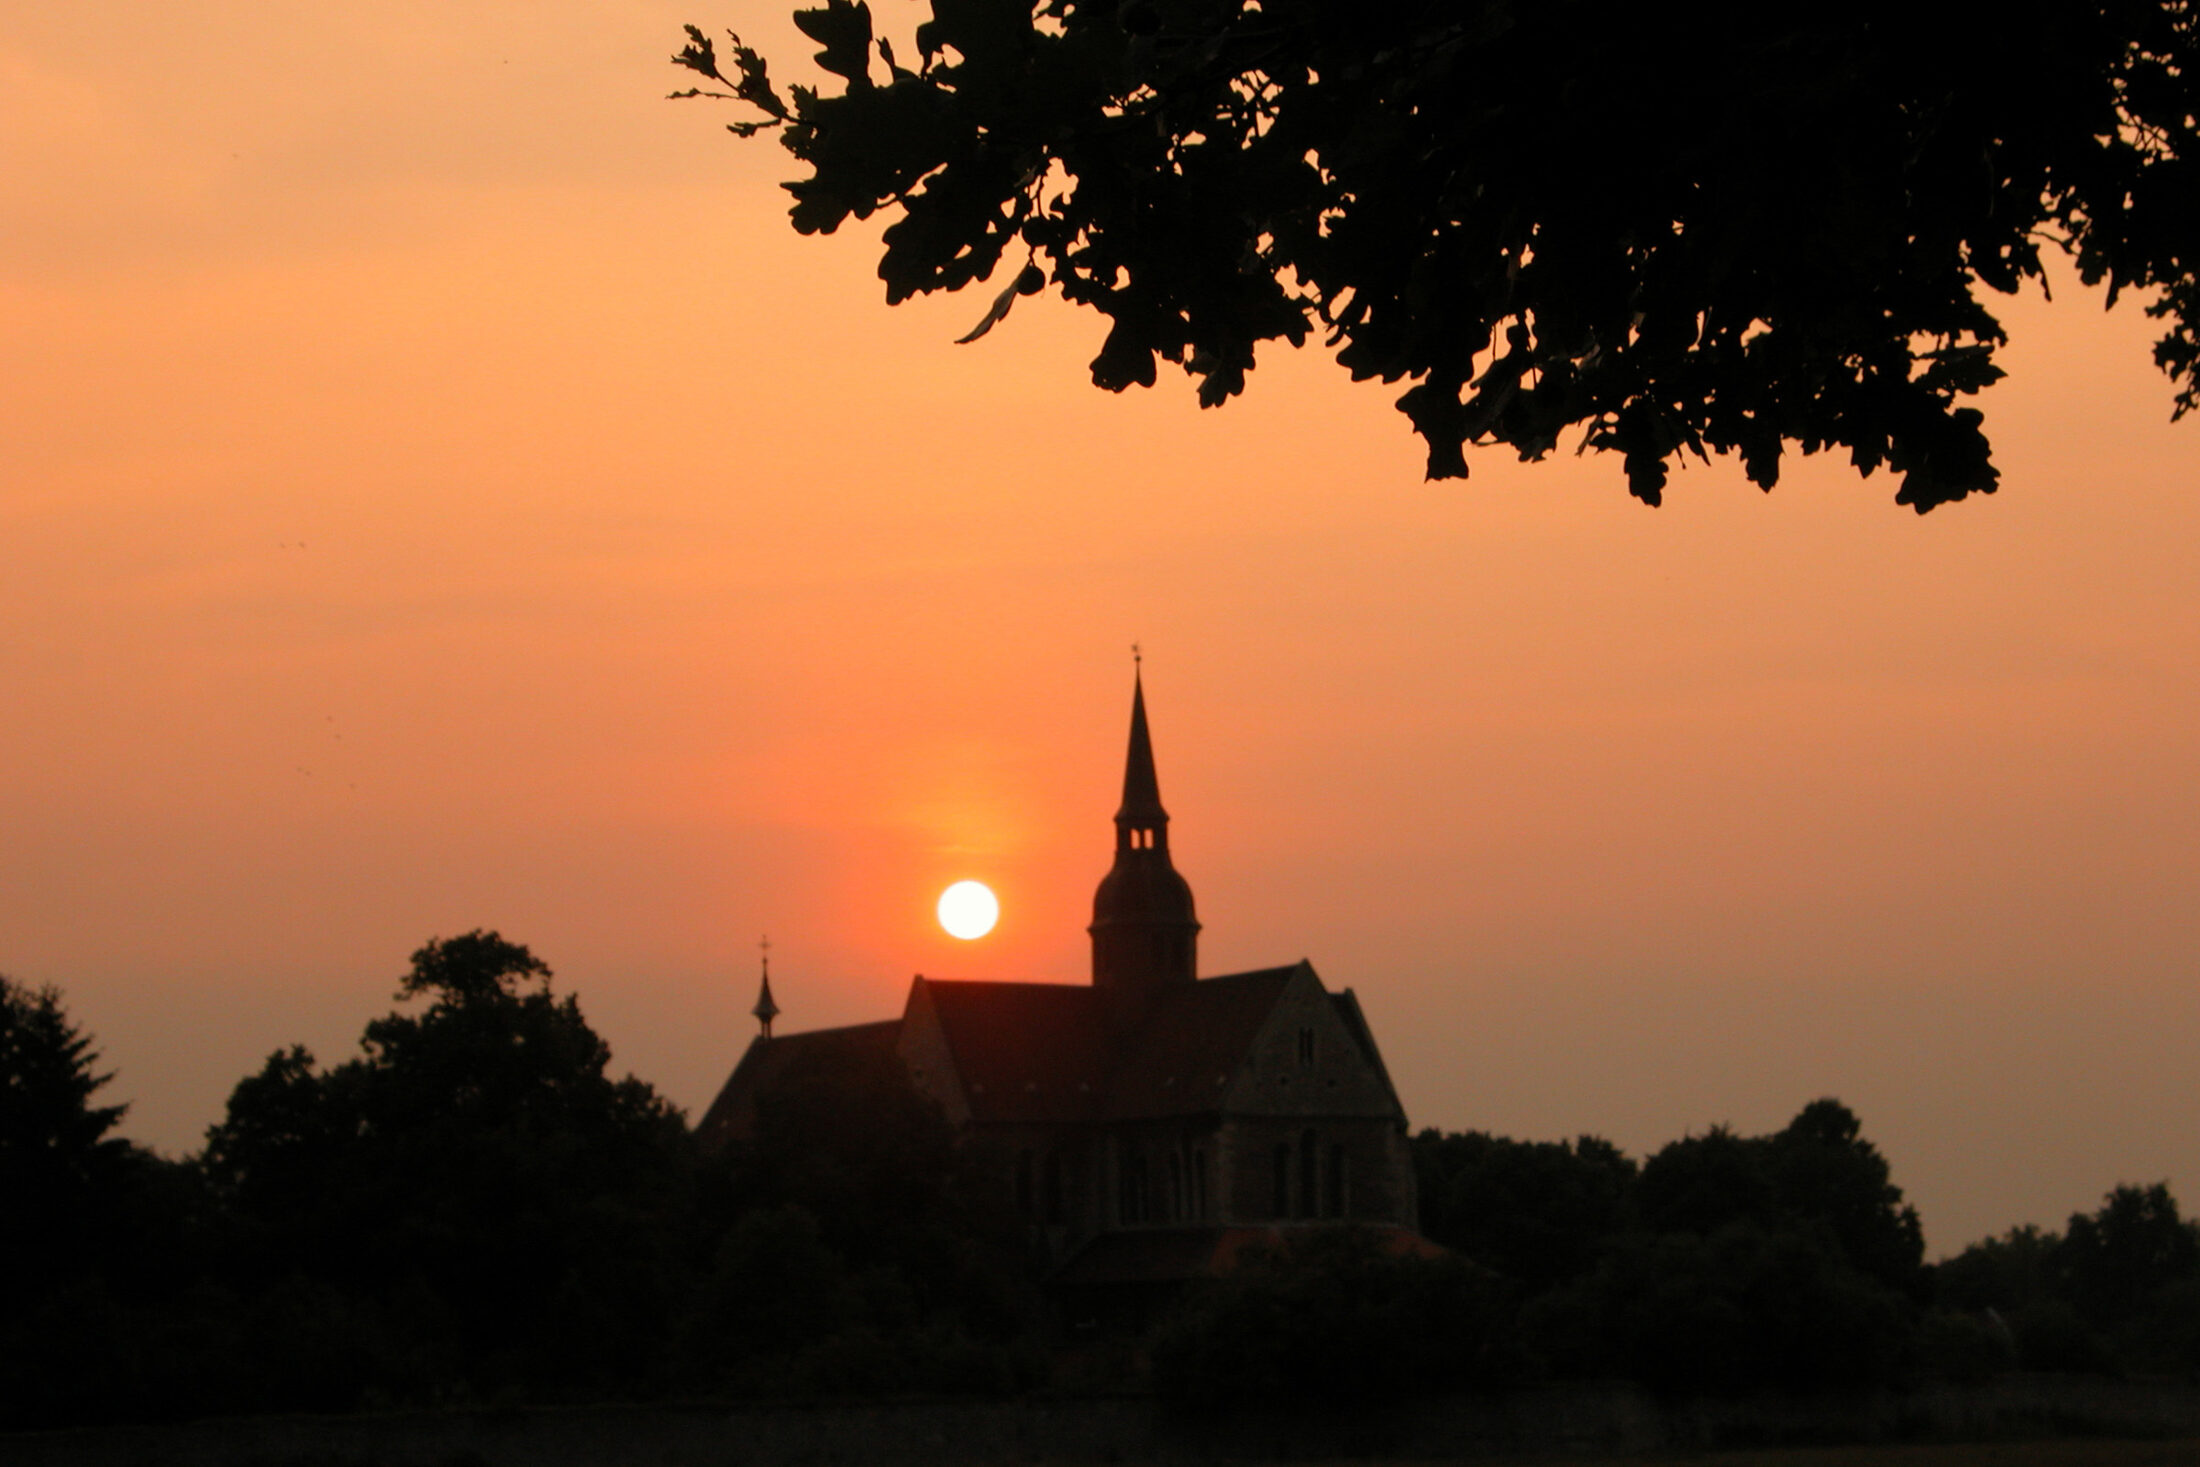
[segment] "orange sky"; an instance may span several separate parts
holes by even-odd
[[[2057,1223],[2119,1181],[2167,1179],[2200,1210],[2200,822],[2193,764],[2200,717],[2200,427],[2171,428],[2145,320],[2060,281],[2058,305],[2011,304],[2010,380],[1986,396],[2004,492],[1919,519],[1835,463],[1802,465],[1768,498],[1723,466],[1680,474],[1659,512],[1629,501],[1614,461],[1474,459],[1471,482],[1426,486],[1404,420],[1316,353],[1271,355],[1242,402],[1201,414],[1181,380],[1118,399],[1084,385],[1099,323],[1033,300],[978,346],[949,345],[984,309],[979,295],[884,308],[870,239],[800,240],[782,222],[784,153],[728,139],[700,105],[663,103],[682,20],[732,24],[793,66],[806,49],[774,8],[681,4],[298,7],[124,3],[0,15],[0,308],[11,361],[0,420],[0,972],[60,986],[117,1071],[135,1137],[190,1150],[236,1080],[282,1043],[342,1058],[423,939],[490,925],[547,957],[628,1066],[698,1110],[747,1040],[758,934],[770,932],[784,1029],[888,1015],[912,974],[1081,979],[1090,894],[1109,855],[1134,639],[1142,641],[1172,843],[1200,902],[1206,972],[1308,958],[1363,998],[1415,1122],[1544,1138],[1594,1130],[1637,1152],[1716,1121],[1764,1131],[1826,1092],[1857,1108],[1943,1251],[2020,1221]],[[1001,929],[969,946],[931,925],[931,900],[960,875],[1000,890]]]

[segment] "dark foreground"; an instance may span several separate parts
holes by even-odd
[[[1628,1385],[1550,1386],[1418,1402],[1359,1414],[1262,1412],[1186,1417],[1139,1396],[982,1402],[942,1400],[567,1408],[241,1418],[159,1426],[94,1428],[0,1436],[0,1461],[11,1467],[125,1467],[154,1462],[182,1467],[764,1467],[848,1463],[871,1467],[991,1467],[995,1464],[1144,1464],[1167,1467],[1224,1462],[1577,1463],[1706,1460],[1730,1467],[2160,1467],[2200,1467],[2200,1386],[2062,1377],[2012,1377],[1981,1385],[1916,1392],[1667,1403]]]
[[[2189,1467],[2200,1458],[2200,1443],[2190,1439],[2174,1441],[2078,1440],[1951,1444],[1858,1445],[1837,1447],[1737,1450],[1680,1456],[1531,1459],[1544,1467],[1600,1467],[1609,1463],[1639,1467],[1658,1462],[1694,1462],[1709,1467]]]

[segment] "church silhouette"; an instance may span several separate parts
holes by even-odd
[[[1129,743],[1113,862],[1094,895],[1091,984],[913,980],[899,1019],[774,1037],[770,1022],[778,1013],[766,974],[756,1011],[762,1027],[697,1127],[704,1145],[721,1148],[753,1136],[760,1100],[794,1074],[859,1073],[889,1060],[1003,1176],[1053,1282],[1066,1288],[1169,1284],[1223,1269],[1240,1248],[1302,1227],[1354,1223],[1388,1232],[1396,1249],[1422,1250],[1405,1114],[1354,993],[1328,991],[1310,962],[1207,978],[1196,976],[1197,921],[1190,885],[1172,863],[1140,676],[1135,679]]]

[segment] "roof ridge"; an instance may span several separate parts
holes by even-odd
[[[1091,991],[1090,984],[1081,982],[1021,979],[1004,980],[939,978],[926,976],[922,979],[928,986],[940,987],[1007,989],[1055,989],[1071,991]]]

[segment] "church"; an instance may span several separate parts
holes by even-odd
[[[1113,860],[1094,897],[1090,984],[913,979],[899,1019],[774,1037],[768,972],[756,1010],[762,1027],[696,1129],[704,1145],[726,1146],[754,1132],[758,1099],[795,1070],[854,1068],[890,1057],[970,1144],[1000,1167],[1052,1280],[1067,1288],[1169,1283],[1217,1271],[1244,1244],[1310,1225],[1352,1222],[1394,1233],[1398,1247],[1421,1248],[1406,1116],[1352,990],[1331,993],[1309,962],[1203,978],[1197,972],[1198,922],[1190,885],[1172,864],[1142,686],[1136,678]]]

